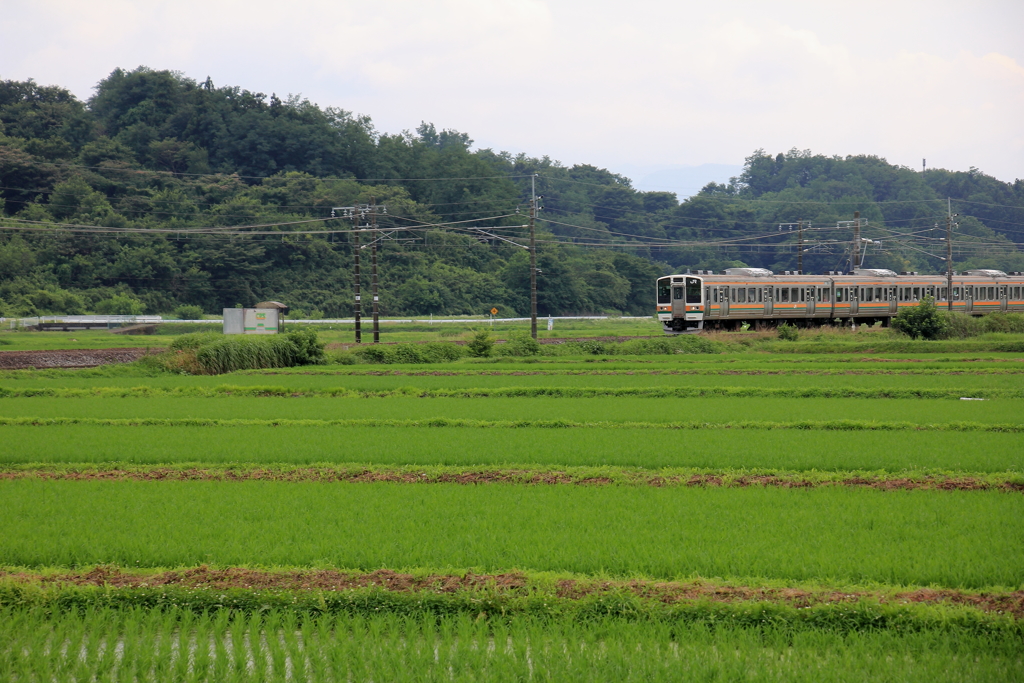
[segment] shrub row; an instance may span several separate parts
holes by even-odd
[[[376,364],[418,364],[451,362],[468,356],[485,357],[575,356],[580,355],[631,355],[713,354],[727,351],[725,344],[697,336],[687,336],[629,340],[624,342],[611,342],[596,340],[576,340],[554,344],[541,344],[524,333],[514,333],[503,343],[497,344],[485,333],[478,333],[470,343],[464,346],[449,342],[435,342],[423,344],[406,343],[362,346],[355,350],[338,353],[332,360],[341,364],[367,363]]]

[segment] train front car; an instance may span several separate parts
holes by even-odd
[[[705,309],[703,279],[692,275],[676,275],[660,278],[657,282],[657,316],[667,334],[699,333],[703,328]]]

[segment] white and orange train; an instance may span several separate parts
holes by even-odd
[[[733,268],[716,275],[712,270],[658,278],[656,290],[658,317],[668,334],[694,333],[704,329],[737,329],[744,323],[754,326],[773,326],[784,321],[802,326],[819,325],[838,318],[845,323],[872,324],[881,321],[884,325],[903,308],[915,306],[925,297],[933,297],[940,308],[948,308],[951,299],[953,310],[973,315],[1011,311],[1024,312],[1024,273],[992,270],[972,270],[954,274],[950,293],[946,275],[899,274],[886,269],[858,269],[852,274],[805,275],[787,271],[779,276],[765,268]]]

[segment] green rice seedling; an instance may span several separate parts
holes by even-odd
[[[591,396],[581,390],[582,397],[540,395],[536,396],[491,396],[476,400],[439,396],[428,400],[402,395],[375,401],[345,397],[330,398],[262,397],[223,395],[219,399],[163,396],[133,400],[90,400],[37,397],[0,400],[0,417],[127,419],[216,419],[419,420],[441,418],[492,421],[643,422],[704,422],[714,424],[763,421],[772,422],[847,420],[933,424],[948,422],[972,422],[992,424],[1024,424],[1024,399],[993,399],[985,401],[966,401],[925,398],[833,398],[825,400],[810,398],[762,398],[751,396],[674,397],[668,390],[660,399],[652,390],[651,395]]]
[[[674,374],[667,369],[658,375],[642,374],[647,368],[621,368],[617,374],[608,374],[609,368],[596,368],[592,374],[576,371],[555,374],[505,370],[491,374],[445,374],[435,369],[416,376],[417,366],[405,366],[403,371],[380,370],[380,374],[297,374],[209,376],[115,377],[93,378],[26,378],[1,382],[2,396],[23,396],[34,390],[56,396],[102,396],[111,394],[111,389],[130,392],[137,387],[147,387],[155,395],[160,393],[204,395],[222,385],[229,384],[241,389],[270,386],[296,393],[337,392],[390,392],[407,387],[433,391],[448,390],[503,390],[521,387],[567,390],[572,388],[640,390],[662,388],[678,388],[693,391],[709,388],[744,388],[764,390],[750,394],[768,397],[779,395],[842,396],[844,392],[870,392],[867,396],[906,396],[937,391],[943,396],[954,399],[981,391],[986,395],[1021,395],[1021,377],[1020,373],[963,371],[896,374],[891,372],[868,374],[803,373],[771,374],[771,368],[760,368],[752,373],[739,369],[724,368],[712,374]]]
[[[325,663],[308,671],[308,681],[349,680],[525,680],[529,679],[619,681],[733,680],[856,681],[998,681],[1018,679],[1024,669],[1020,660],[1018,638],[1012,631],[991,636],[945,631],[883,629],[845,634],[825,629],[786,630],[766,625],[743,628],[604,617],[583,623],[564,619],[447,617],[413,621],[397,619],[392,615],[315,617],[309,614],[301,619],[302,640],[295,639],[282,662],[255,657],[252,669],[233,667],[224,679],[216,671],[186,668],[198,651],[197,625],[182,618],[176,625],[183,646],[174,661],[186,665],[181,678],[151,674],[146,680],[181,681],[266,680],[301,680],[307,673],[301,663],[308,657]],[[58,668],[69,655],[67,648],[41,648],[23,637],[25,630],[47,628],[50,623],[74,618],[66,612],[34,615],[4,641],[12,646],[0,652],[12,680],[32,679]],[[104,676],[129,681],[141,667],[133,660],[147,650],[154,651],[166,622],[158,610],[146,618],[159,625],[155,635],[146,623],[133,652],[117,650],[116,667]],[[113,642],[130,630],[122,612],[107,610],[101,615]],[[210,625],[210,639],[215,642],[226,638],[225,626]],[[272,632],[268,629],[251,633],[258,640],[268,639]],[[308,629],[304,622],[316,619],[316,629]],[[11,651],[25,652],[25,657],[11,658]]]
[[[475,429],[406,427],[200,427],[190,428],[151,426],[117,427],[90,425],[59,426],[61,438],[74,445],[74,449],[53,449],[54,430],[29,426],[0,426],[0,464],[42,463],[205,464],[285,464],[300,466],[334,463],[364,463],[368,465],[494,467],[515,466],[610,466],[655,469],[670,467],[715,470],[735,468],[788,472],[811,471],[941,472],[982,473],[1024,472],[1024,451],[1019,433],[968,431],[842,431],[783,429],[569,429],[525,427]]]
[[[495,572],[517,567],[530,570],[661,577],[712,576],[961,587],[1019,586],[1024,580],[1024,546],[1015,523],[1024,512],[1024,496],[995,492],[884,491],[835,487],[800,490],[773,488],[692,488],[561,487],[359,484],[272,482],[131,482],[0,480],[4,508],[0,515],[0,564],[23,566],[75,566],[110,563],[126,566],[185,566],[207,562],[223,565],[322,566],[347,568],[460,567]]]

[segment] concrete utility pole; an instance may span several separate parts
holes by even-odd
[[[360,254],[361,248],[360,243],[359,224],[359,218],[358,213],[353,211],[353,226],[354,230],[353,234],[354,276],[354,308],[355,330],[355,344],[361,344],[361,292],[360,269]]]
[[[379,314],[378,281],[377,256],[377,212],[375,199],[371,197],[370,211],[371,223],[371,253],[372,273],[371,277],[372,297],[373,343],[379,343]]]
[[[796,226],[798,230],[798,246],[797,253],[798,257],[797,274],[803,274],[803,253],[804,253],[802,232],[803,228],[803,222],[801,218],[798,223],[783,223],[779,224],[778,228],[780,232],[784,228],[791,232],[793,227]],[[808,222],[808,228],[812,227],[813,223]]]
[[[537,211],[537,201],[535,185],[536,173],[531,178],[531,196],[529,222],[529,227],[530,275],[531,301],[531,338],[537,339],[537,267],[536,254],[535,223]]]
[[[368,227],[371,233],[371,279],[372,295],[373,339],[374,343],[379,343],[379,309],[377,255],[377,205],[371,196],[371,203],[344,207],[333,207],[331,211],[331,219],[338,217],[338,211],[342,212],[341,217],[352,219],[352,236],[354,267],[354,279],[353,283],[354,297],[355,343],[360,344],[362,340],[361,329],[362,307],[361,302],[361,266],[360,259],[362,246],[359,234]],[[364,223],[366,214],[370,215],[369,224]],[[382,206],[382,213],[387,214],[387,206]]]
[[[952,264],[952,231],[953,225],[952,218],[959,215],[951,213],[951,199],[947,197],[947,230],[946,243],[947,281],[947,307],[949,311],[953,311]]]
[[[854,273],[860,266],[860,212],[855,210],[854,217],[854,238],[852,260],[852,267],[851,269]]]
[[[802,230],[803,224],[801,219],[798,223],[798,274],[803,275],[803,247]]]

